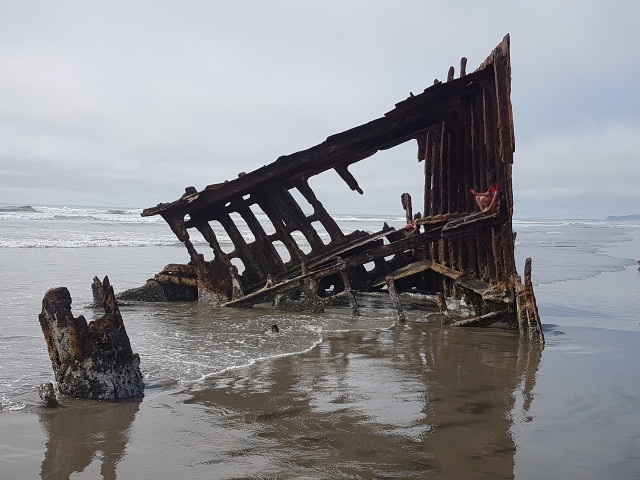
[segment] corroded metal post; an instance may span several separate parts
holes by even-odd
[[[109,280],[105,277],[103,285],[105,315],[87,324],[84,316],[74,317],[71,311],[71,296],[65,287],[50,289],[44,296],[39,320],[47,345],[58,389],[61,393],[79,398],[102,399],[113,399],[142,396],[144,389],[143,378],[139,367],[140,361],[139,355],[133,352]]]
[[[544,344],[544,337],[536,301],[533,291],[533,287],[531,277],[531,258],[527,258],[525,263],[524,278],[524,286],[520,291],[517,297],[518,307],[518,320],[520,327],[520,331],[528,335],[531,340]]]
[[[340,272],[344,287],[345,288],[344,293],[348,298],[351,306],[352,316],[359,316],[359,307],[351,286],[351,284],[347,272],[346,266],[342,260],[340,268]]]
[[[386,284],[387,284],[391,300],[397,312],[397,317],[399,322],[405,322],[406,319],[400,299],[395,286],[395,282],[393,277],[389,276],[386,279]]]

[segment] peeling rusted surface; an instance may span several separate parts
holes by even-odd
[[[461,76],[457,79],[452,66],[445,82],[436,81],[422,93],[409,96],[382,117],[329,138],[315,147],[279,158],[272,163],[230,181],[209,185],[199,192],[188,186],[179,200],[143,210],[142,216],[161,215],[188,251],[190,262],[166,278],[185,278],[200,300],[235,306],[249,306],[268,300],[285,309],[295,305],[320,311],[326,297],[380,289],[380,279],[395,289],[413,288],[468,298],[476,308],[477,324],[492,325],[491,320],[499,316],[499,323],[528,334],[533,340],[544,341],[531,285],[521,283],[514,261],[512,167],[515,142],[510,94],[511,87],[510,42],[508,34],[475,72],[466,74],[466,58],[461,60]],[[380,232],[344,234],[307,183],[311,177],[333,169],[352,191],[364,193],[348,167],[376,153],[412,140],[417,141],[417,160],[424,163],[424,191],[421,213],[414,213],[410,194],[401,193],[401,202],[409,227],[399,231],[385,226]],[[495,171],[499,188],[499,203],[488,213],[479,212],[470,189],[488,190],[487,171]],[[189,232],[198,231],[207,242],[209,261],[195,248]],[[233,251],[224,252],[212,226],[221,227],[234,245]],[[314,210],[306,215],[291,194],[296,189]],[[263,212],[273,227],[271,234],[265,231],[255,212]],[[254,240],[245,240],[237,223],[239,218],[249,229]],[[311,250],[303,252],[295,237],[303,234]],[[406,267],[417,262],[425,267],[408,276]],[[326,244],[320,239],[319,225],[331,239]],[[289,256],[285,260],[274,245],[283,246]],[[232,267],[239,262],[244,268],[240,275]],[[357,313],[357,303],[352,299],[352,310]],[[374,264],[374,269],[366,270],[364,264]],[[305,300],[294,300],[302,294]]]
[[[140,360],[138,354],[133,353],[112,288],[107,277],[104,278],[102,292],[104,315],[88,324],[83,316],[74,317],[71,311],[71,296],[65,287],[54,288],[46,292],[42,302],[42,311],[38,318],[46,341],[58,389],[61,393],[80,398],[103,399],[112,399],[143,396],[144,384],[139,366]]]

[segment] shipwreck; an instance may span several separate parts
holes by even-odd
[[[473,307],[474,315],[454,322],[458,326],[499,326],[515,330],[539,343],[544,340],[531,280],[531,261],[527,258],[523,281],[516,269],[514,253],[512,171],[515,143],[511,100],[510,38],[508,34],[473,73],[466,73],[466,59],[462,57],[458,78],[452,66],[445,82],[437,80],[420,94],[412,94],[381,117],[333,136],[306,150],[280,157],[272,163],[222,183],[209,185],[200,191],[188,186],[180,199],[143,210],[142,216],[161,215],[189,253],[189,264],[169,264],[147,284],[158,300],[202,300],[223,306],[248,307],[268,303],[279,309],[322,311],[325,305],[336,298],[348,299],[354,315],[358,313],[357,292],[389,292],[401,318],[402,310],[398,295],[405,291],[419,291],[435,295],[444,306],[449,298],[462,298]],[[411,141],[417,144],[417,161],[424,164],[424,194],[420,202],[421,213],[414,214],[410,194],[399,192],[398,208],[404,208],[408,228],[396,229],[384,224],[379,231],[344,233],[308,184],[309,178],[332,169],[354,192],[364,193],[348,167],[377,153]],[[479,211],[470,189],[487,190],[487,174],[494,170],[499,189],[497,206],[488,212]],[[214,254],[209,261],[195,247],[189,235],[197,230]],[[212,226],[222,227],[233,243],[233,251],[224,252]],[[306,214],[291,193],[295,188],[314,210]],[[268,234],[254,212],[263,211],[274,229]],[[244,238],[237,223],[240,217],[254,237],[250,242]],[[295,239],[302,233],[309,246],[306,253]],[[328,233],[331,241],[323,242],[317,230]],[[289,259],[275,247],[287,250]]]

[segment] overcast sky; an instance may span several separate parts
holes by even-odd
[[[515,218],[591,218],[640,213],[640,95],[637,82],[640,77],[640,4],[637,0],[447,1],[360,1],[338,0],[306,1],[65,1],[0,0],[0,204],[103,206],[144,208],[179,198],[187,186],[203,187],[254,170],[280,157],[320,144],[326,137],[382,116],[411,92],[420,93],[437,78],[445,81],[449,65],[458,68],[461,56],[468,57],[467,71],[474,71],[508,32],[511,36],[512,90],[516,144],[514,172]],[[310,181],[329,212],[403,214],[399,195],[407,190],[414,198],[414,210],[420,210],[422,164],[417,164],[415,141],[352,166],[365,195],[350,191],[334,171]]]

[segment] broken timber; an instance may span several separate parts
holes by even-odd
[[[353,292],[375,291],[387,285],[391,293],[413,288],[464,298],[474,306],[476,318],[459,321],[458,325],[491,326],[496,324],[517,330],[538,342],[544,341],[530,278],[530,261],[524,285],[517,273],[514,256],[512,168],[515,143],[510,95],[511,86],[510,41],[508,34],[474,73],[465,74],[466,58],[461,61],[461,76],[455,80],[452,68],[445,84],[438,81],[419,95],[411,95],[382,117],[329,138],[317,146],[278,159],[272,163],[233,180],[207,186],[199,192],[190,186],[179,200],[143,210],[142,216],[161,215],[189,252],[189,265],[168,265],[155,279],[166,291],[178,292],[179,299],[190,297],[227,306],[248,307],[267,301],[283,309],[322,311],[326,303],[337,295],[348,296],[354,315],[359,310]],[[387,226],[374,234],[358,231],[345,235],[309,186],[308,179],[333,168],[352,191],[364,192],[347,168],[381,150],[389,149],[411,140],[416,141],[418,162],[424,161],[423,215],[412,213],[411,197],[404,192],[400,198],[408,221],[417,220],[413,231],[396,230]],[[471,188],[487,191],[487,171],[495,170],[499,188],[499,208],[489,213],[478,213]],[[213,252],[213,259],[207,262],[193,244],[189,232],[196,228]],[[235,247],[231,252],[223,251],[213,227],[224,230]],[[305,214],[290,192],[296,189],[313,208],[312,214]],[[255,212],[265,213],[276,232],[267,235]],[[255,238],[250,243],[245,240],[236,221],[240,216]],[[311,252],[303,252],[293,232],[304,235]],[[314,224],[320,224],[331,238],[327,245],[322,241]],[[276,243],[287,249],[290,259],[285,261],[276,248]],[[240,275],[235,267],[240,262],[244,268]],[[366,270],[364,264],[375,264],[373,270]]]

